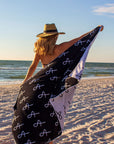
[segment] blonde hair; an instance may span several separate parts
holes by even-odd
[[[46,37],[41,37],[35,42],[34,47],[34,52],[38,53],[40,55],[53,55],[56,42],[57,38],[57,34],[55,35],[54,35]]]

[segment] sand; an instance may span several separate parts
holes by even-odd
[[[55,140],[54,139],[54,144],[114,144],[114,78],[105,78],[101,79],[95,79],[81,80],[76,89],[72,104],[66,116],[65,121],[65,127],[62,135]],[[14,144],[13,135],[12,137],[11,129],[11,125],[13,114],[13,106],[17,97],[19,89],[19,85],[6,85],[8,86],[2,85],[4,86],[0,86],[0,144]]]

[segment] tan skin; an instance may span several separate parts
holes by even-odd
[[[84,36],[86,36],[89,32],[81,36],[70,41],[59,44],[60,45],[55,45],[54,52],[54,53],[55,54],[51,55],[42,56],[44,55],[41,56],[37,54],[39,53],[35,53],[34,59],[28,70],[27,74],[23,82],[23,83],[29,79],[33,74],[40,60],[41,60],[42,66],[45,67],[43,64],[48,64],[52,61],[62,53],[75,43],[79,40]],[[101,31],[105,28],[102,26],[101,29]],[[53,144],[53,142],[48,143],[51,144]],[[100,24],[99,26],[101,26]],[[58,39],[58,36],[57,37]]]
[[[23,82],[23,83],[30,78],[33,74],[40,60],[41,60],[42,66],[44,67],[43,63],[44,64],[48,64],[52,61],[62,53],[75,43],[79,40],[84,36],[86,36],[89,32],[79,37],[67,42],[62,43],[58,45],[55,45],[54,52],[54,54],[52,55],[41,56],[36,53],[35,54],[34,59],[31,65],[28,70],[27,74]],[[102,25],[101,30],[102,32],[104,28],[104,27]],[[101,26],[100,24],[99,26]]]

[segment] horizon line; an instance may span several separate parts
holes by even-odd
[[[0,59],[0,61],[34,61],[32,60],[17,60],[11,59],[13,60],[9,59],[10,60],[6,59],[2,60],[4,59]],[[114,63],[114,62],[104,62],[98,61],[100,62],[92,61],[87,61],[85,62],[94,63]]]

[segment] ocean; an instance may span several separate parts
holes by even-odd
[[[28,69],[32,62],[33,61],[24,61],[4,60],[0,60],[0,85],[15,84],[20,84],[23,80],[26,74]],[[90,78],[103,77],[107,77],[114,76],[114,63],[100,63],[86,62],[85,68],[83,73],[82,78]],[[35,72],[35,73],[39,71],[39,70],[43,68],[42,67],[41,63],[39,63]]]

